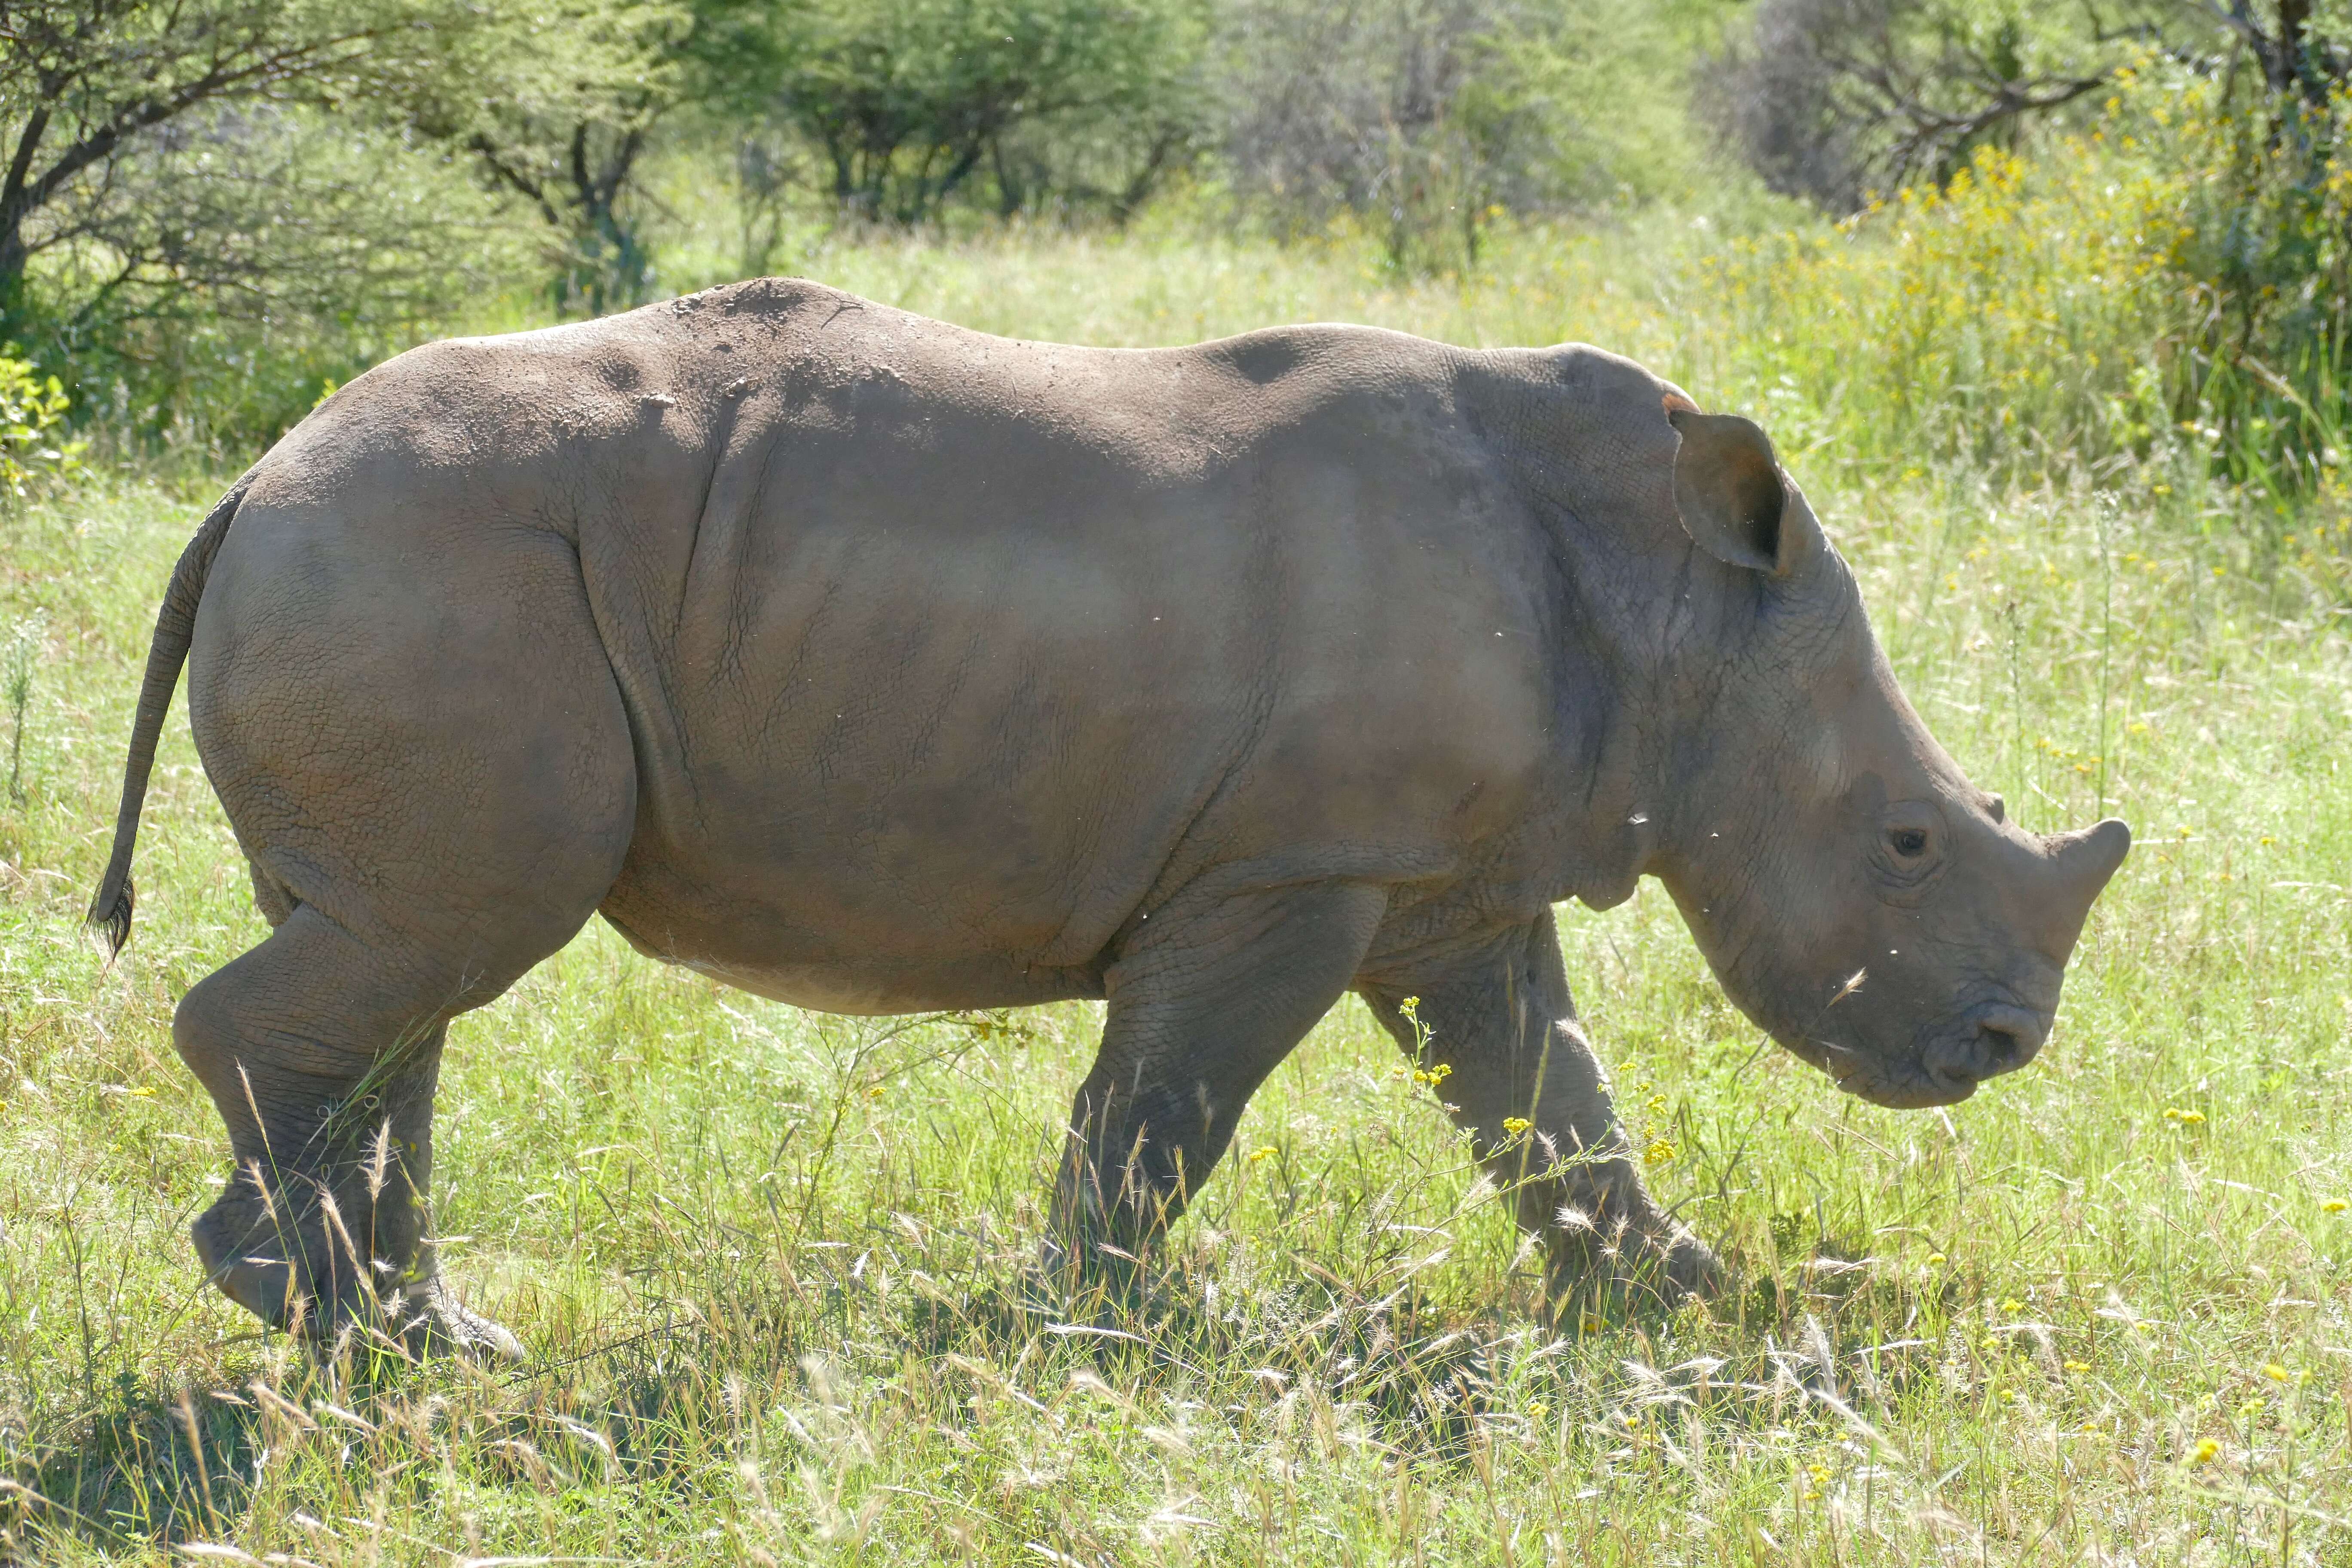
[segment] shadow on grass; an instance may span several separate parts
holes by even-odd
[[[223,1396],[122,1378],[87,1412],[21,1445],[0,1462],[0,1562],[37,1562],[40,1542],[75,1537],[99,1552],[237,1538],[269,1446],[293,1440],[268,1422],[301,1421],[331,1463],[330,1488],[353,1466],[429,1492],[439,1468],[401,1464],[429,1418],[451,1434],[448,1461],[478,1481],[551,1500],[626,1485],[638,1507],[690,1511],[709,1501],[711,1456],[772,1416],[776,1392],[802,1385],[824,1406],[846,1411],[857,1398],[831,1378],[885,1376],[908,1358],[1025,1401],[1195,1399],[1221,1406],[1298,1400],[1307,1412],[1334,1411],[1403,1461],[1445,1467],[1475,1462],[1498,1436],[1536,1436],[1549,1412],[1629,1440],[1685,1405],[1758,1423],[1882,1402],[1931,1365],[1938,1294],[1855,1264],[1754,1276],[1711,1313],[1675,1316],[1628,1292],[1601,1290],[1539,1314],[1519,1289],[1471,1304],[1445,1301],[1406,1281],[1375,1297],[1316,1270],[1265,1276],[1184,1267],[1144,1269],[1067,1289],[1002,1253],[952,1264],[930,1256],[922,1289],[876,1283],[879,1269],[703,1276],[673,1314],[578,1354],[499,1373],[475,1368],[457,1382],[407,1366],[321,1369],[274,1415],[255,1389]],[[337,1425],[346,1415],[378,1433],[356,1438]],[[952,1422],[963,1401],[952,1398],[935,1413]],[[1889,1360],[1885,1341],[1915,1347]]]
[[[248,1402],[235,1403],[187,1391],[165,1391],[124,1372],[93,1408],[69,1420],[58,1435],[29,1434],[5,1461],[5,1492],[0,1492],[0,1561],[37,1562],[42,1540],[69,1535],[101,1549],[224,1538],[223,1531],[243,1512],[261,1441],[261,1412]]]

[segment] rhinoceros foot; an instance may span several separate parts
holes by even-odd
[[[1717,1299],[1734,1284],[1733,1275],[1715,1252],[1691,1233],[1677,1226],[1664,1235],[1651,1236],[1629,1230],[1606,1242],[1588,1235],[1554,1248],[1548,1275],[1549,1291],[1556,1314],[1570,1320],[1587,1311],[1614,1310],[1639,1312],[1676,1308],[1687,1302]]]
[[[528,1358],[520,1341],[503,1326],[465,1306],[445,1280],[436,1278],[408,1289],[394,1304],[394,1336],[405,1351],[420,1359],[439,1355],[455,1355],[469,1361],[519,1363]]]
[[[1732,1281],[1729,1270],[1715,1252],[1703,1242],[1686,1231],[1679,1231],[1655,1256],[1659,1291],[1671,1305],[1690,1300],[1709,1300],[1720,1295]]]
[[[282,1193],[266,1202],[256,1186],[241,1179],[192,1225],[190,1235],[209,1278],[233,1302],[325,1353],[370,1344],[416,1359],[451,1354],[484,1361],[517,1361],[526,1358],[520,1343],[503,1327],[466,1307],[438,1275],[386,1289],[379,1282],[398,1273],[392,1264],[374,1262],[371,1269],[379,1279],[362,1281],[339,1231],[325,1222],[319,1205],[299,1214]]]

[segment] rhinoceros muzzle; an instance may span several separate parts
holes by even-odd
[[[2035,1058],[2047,1037],[2052,1015],[1998,1001],[1975,1007],[1963,1016],[1961,1031],[1942,1037],[1922,1054],[1922,1067],[1927,1079],[1953,1091],[1955,1099],[1964,1097],[1982,1081],[2024,1066]]]
[[[2023,1067],[2035,1058],[2048,1037],[2054,1013],[1999,998],[1972,1005],[1922,1032],[1910,1049],[1890,1059],[1867,1047],[1815,1036],[1805,1039],[1795,1053],[1827,1072],[1843,1091],[1888,1109],[1922,1109],[1954,1104],[1969,1098],[1981,1082]]]

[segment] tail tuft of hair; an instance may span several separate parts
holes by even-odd
[[[111,963],[127,943],[131,925],[135,903],[135,887],[126,877],[120,890],[110,905],[94,905],[87,917],[87,924],[100,934],[106,945],[108,962]]]

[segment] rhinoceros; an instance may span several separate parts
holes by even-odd
[[[427,1207],[436,1082],[448,1021],[498,996],[600,913],[641,952],[791,1005],[856,1015],[1105,1000],[1100,1055],[1075,1096],[1046,1247],[1072,1266],[1146,1248],[1212,1173],[1257,1085],[1348,991],[1444,1079],[1444,1097],[1566,1289],[1636,1281],[1672,1299],[1720,1278],[1711,1251],[1654,1202],[1570,995],[1553,906],[1613,906],[1654,875],[1738,1007],[1846,1090],[1890,1107],[1948,1104],[2040,1050],[2086,913],[2130,845],[2121,821],[2050,837],[2021,831],[1937,744],[1896,686],[1848,571],[1762,430],[1592,346],[1472,352],[1362,326],[1294,326],[1172,350],[1107,350],[992,338],[796,280],[765,279],[583,324],[415,348],[346,384],[274,447],[207,515],[169,580],[140,694],[113,851],[90,916],[118,950],[130,930],[131,851],[153,751],[184,660],[194,739],[242,848],[269,934],[178,1003],[173,1040],[226,1121],[237,1173],[192,1232],[205,1270],[251,1312],[317,1337],[364,1322],[425,1345],[514,1354],[513,1337],[466,1307],[436,1267]]]

